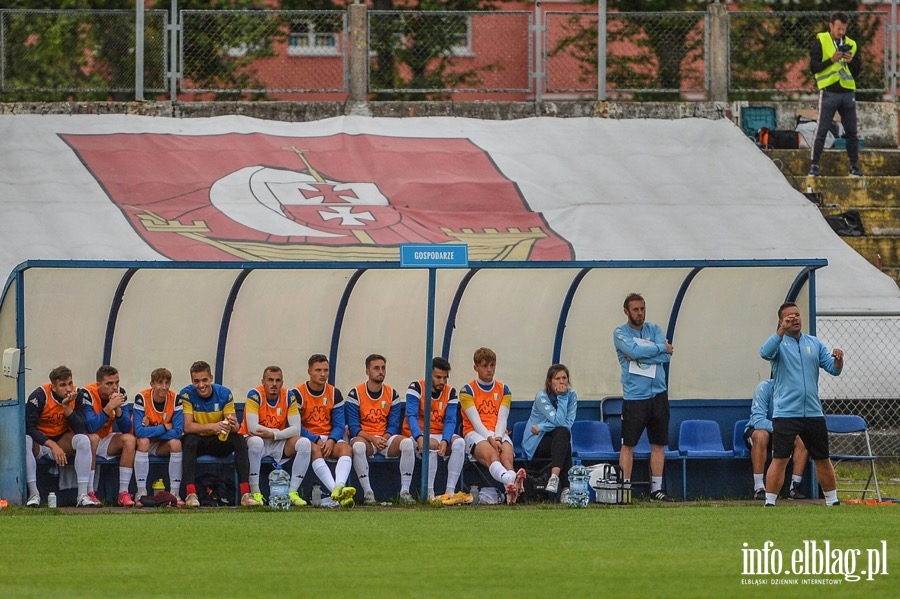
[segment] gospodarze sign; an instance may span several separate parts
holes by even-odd
[[[423,268],[446,267],[468,267],[468,246],[464,244],[405,244],[400,246],[400,261],[401,267],[418,267]]]

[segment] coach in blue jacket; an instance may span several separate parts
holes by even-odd
[[[789,302],[779,306],[777,331],[760,347],[760,356],[771,363],[775,384],[773,421],[773,458],[766,476],[766,506],[774,506],[779,491],[782,487],[786,465],[791,455],[795,437],[799,435],[809,452],[809,456],[815,463],[816,475],[824,492],[826,505],[838,505],[835,475],[829,456],[828,435],[822,406],[818,393],[819,368],[835,376],[842,372],[844,352],[836,348],[831,352],[816,337],[802,333],[802,320],[796,304]]]

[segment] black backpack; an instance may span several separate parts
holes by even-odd
[[[201,507],[212,507],[229,506],[233,505],[235,493],[235,486],[233,481],[224,479],[213,473],[208,473],[201,476],[196,484],[197,494]]]

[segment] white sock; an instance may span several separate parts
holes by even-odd
[[[263,440],[259,437],[249,436],[246,441],[248,451],[249,469],[249,485],[252,493],[260,493],[260,489],[259,485],[261,461],[264,448]]]
[[[401,492],[409,492],[414,470],[415,460],[415,444],[411,438],[405,438],[401,440],[399,447],[401,452],[400,459],[400,464]]]
[[[326,462],[323,458],[319,458],[313,461],[312,466],[313,470],[330,494],[335,489],[335,481]]]
[[[89,478],[88,483],[88,492],[94,492],[95,490],[95,470],[90,470]]]
[[[172,452],[169,457],[169,467],[170,493],[178,497],[180,492],[180,487],[182,482],[183,456],[183,452]]]
[[[336,485],[346,485],[352,468],[352,459],[348,456],[343,456],[338,459],[335,469],[335,476],[334,476]]]
[[[825,505],[833,505],[839,502],[838,501],[837,490],[830,491],[824,491],[825,501]]]
[[[36,481],[36,459],[33,452],[34,448],[34,444],[32,438],[26,434],[25,439],[26,480],[29,490],[29,495],[33,495],[38,493]]]
[[[506,483],[503,479],[507,471],[499,461],[495,461],[490,464],[489,468],[489,472],[494,479],[501,483],[506,484]]]
[[[766,496],[765,503],[775,505],[777,497],[777,493],[772,493],[766,492]]]
[[[353,467],[364,493],[372,491],[369,479],[369,468],[368,459],[366,453],[366,443],[357,441],[353,444],[352,449],[353,454],[352,459]]]
[[[80,496],[88,493],[88,487],[92,472],[90,469],[92,460],[91,448],[90,441],[86,435],[82,434],[75,434],[72,439],[72,445],[75,452],[74,466],[76,471],[78,494]]]
[[[434,484],[438,463],[437,450],[429,450],[429,461],[428,484],[427,489],[429,497],[434,497]]]
[[[119,466],[119,493],[128,492],[133,472],[133,468],[123,467]]]
[[[293,461],[289,491],[294,492],[298,491],[302,484],[304,478],[309,466],[311,455],[311,445],[308,439],[302,437],[295,443],[295,447],[296,454]]]
[[[765,489],[764,478],[764,473],[753,473],[754,485],[754,490]]]
[[[793,476],[792,474],[792,486],[797,485],[799,485],[802,481],[802,475],[798,475],[794,474]]]
[[[447,462],[447,483],[446,494],[455,494],[458,481],[464,465],[465,453],[465,441],[461,438],[455,438],[452,443],[451,448],[451,454]]]
[[[651,476],[651,494],[662,489],[662,476]]]
[[[149,452],[136,451],[134,469],[136,484],[137,495],[147,495],[147,480],[149,473]]]

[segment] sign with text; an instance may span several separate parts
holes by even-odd
[[[402,244],[400,248],[400,259],[401,267],[424,268],[449,267],[468,267],[468,246],[464,244]]]

